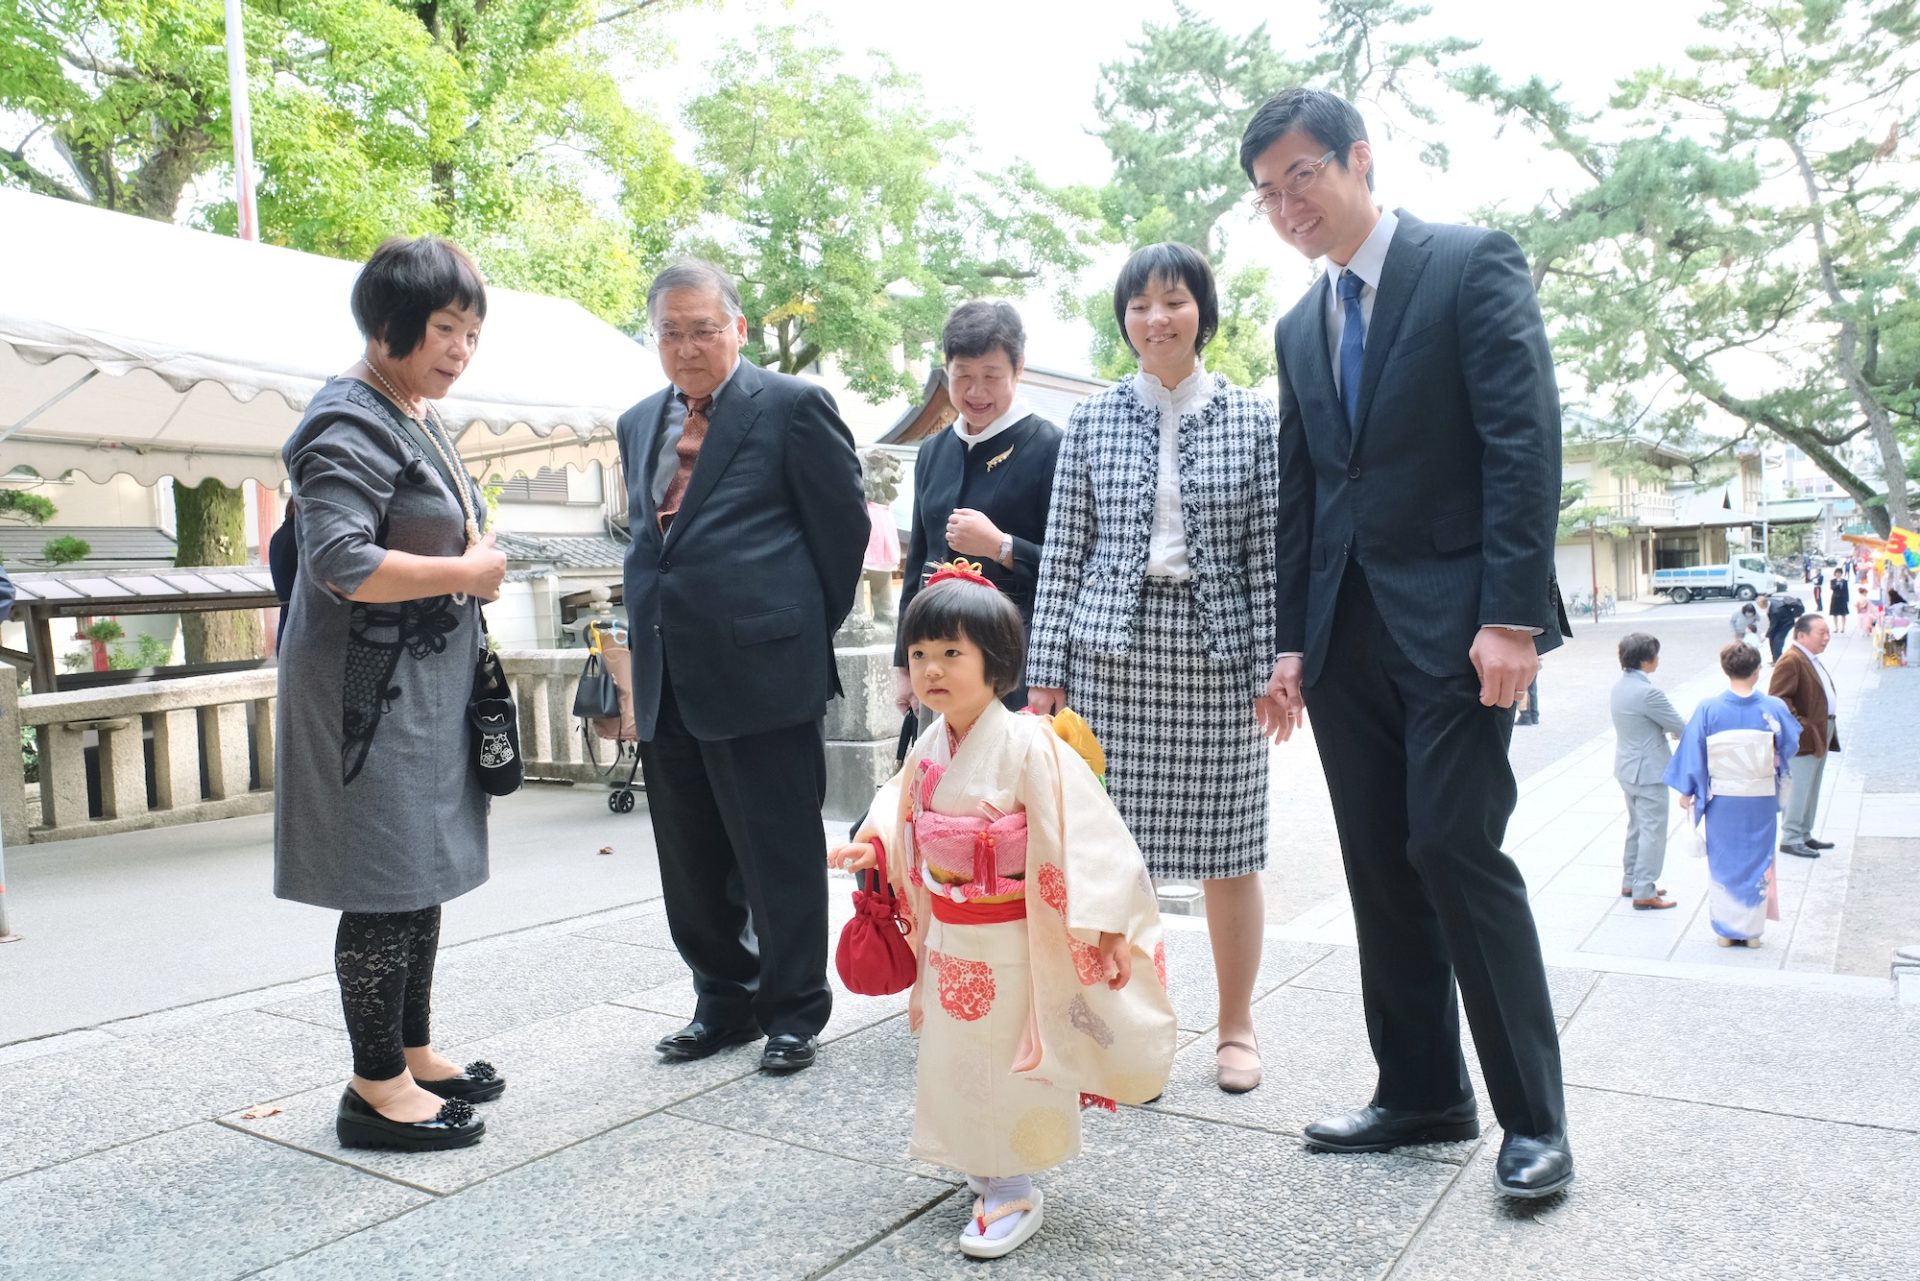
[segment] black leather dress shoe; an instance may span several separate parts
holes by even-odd
[[[655,1047],[656,1051],[669,1060],[693,1060],[704,1059],[725,1048],[757,1040],[764,1034],[752,1024],[730,1027],[713,1026],[696,1019],[679,1031],[660,1040]]]
[[[478,1118],[472,1104],[464,1100],[447,1100],[432,1120],[417,1122],[396,1121],[381,1115],[349,1086],[341,1097],[336,1120],[336,1134],[341,1144],[346,1148],[415,1151],[445,1150],[468,1147],[479,1141],[485,1131],[485,1123]]]
[[[789,1073],[813,1066],[817,1056],[819,1043],[816,1036],[800,1036],[793,1034],[777,1034],[770,1037],[762,1055],[760,1066],[761,1070],[774,1073]]]
[[[1778,852],[1804,858],[1820,858],[1820,852],[1807,844],[1782,844]]]
[[[1809,837],[1803,843],[1807,848],[1819,851],[1829,850],[1836,847],[1833,843],[1824,841]]]
[[[488,1061],[480,1060],[468,1064],[461,1074],[454,1077],[431,1080],[416,1078],[416,1084],[428,1091],[447,1099],[462,1099],[471,1103],[487,1102],[499,1098],[504,1092],[506,1081]]]
[[[1503,1140],[1496,1164],[1495,1182],[1498,1192],[1511,1197],[1530,1199],[1550,1196],[1568,1187],[1574,1180],[1574,1163],[1570,1148],[1564,1135],[1541,1137],[1508,1134]]]
[[[1305,1145],[1311,1150],[1339,1153],[1385,1152],[1401,1146],[1418,1143],[1463,1141],[1478,1138],[1477,1105],[1470,1099],[1456,1107],[1436,1112],[1398,1110],[1371,1104],[1361,1108],[1323,1118],[1308,1125],[1304,1131]]]

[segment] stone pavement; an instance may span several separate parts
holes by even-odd
[[[1619,895],[1626,816],[1622,794],[1612,775],[1615,738],[1609,730],[1525,779],[1505,846],[1525,874],[1549,962],[1632,972],[1660,962],[1651,972],[1686,975],[1695,966],[1805,974],[1811,982],[1831,986],[1835,981],[1812,978],[1841,972],[1885,978],[1895,944],[1920,941],[1920,740],[1920,670],[1878,668],[1863,637],[1836,636],[1825,656],[1840,693],[1842,751],[1825,771],[1815,834],[1838,846],[1816,861],[1782,856],[1776,861],[1782,919],[1769,923],[1761,950],[1719,948],[1705,910],[1708,871],[1688,818],[1676,803],[1671,807],[1669,852],[1661,882],[1680,909],[1636,913]],[[1344,892],[1269,930],[1298,941],[1353,944],[1353,918]],[[1656,677],[1684,719],[1702,699],[1726,689],[1717,668],[1673,686]],[[1853,863],[1864,851],[1888,889],[1879,895],[1853,893]],[[1876,929],[1861,932],[1857,921],[1867,911],[1879,915]],[[1840,966],[1844,918],[1852,936],[1845,966]]]
[[[480,1145],[460,1152],[410,1155],[347,1152],[331,1135],[345,1047],[331,978],[320,977],[0,1049],[0,1250],[9,1275],[38,1281],[238,1278],[914,1278],[982,1276],[952,1248],[968,1206],[952,1175],[906,1158],[914,1057],[900,998],[839,997],[819,1066],[788,1079],[759,1076],[752,1046],[694,1064],[660,1064],[648,1047],[690,1013],[691,987],[653,902],[454,946],[443,953],[436,1002],[438,1038],[457,1060],[486,1056],[512,1079]],[[1920,1164],[1920,1010],[1876,993],[1799,990],[1555,968],[1580,1181],[1568,1197],[1510,1206],[1490,1186],[1498,1129],[1480,1141],[1363,1158],[1308,1155],[1297,1138],[1307,1119],[1365,1099],[1372,1080],[1351,949],[1284,939],[1268,943],[1257,1009],[1268,1082],[1245,1097],[1212,1086],[1210,966],[1204,934],[1178,921],[1169,940],[1171,980],[1187,1038],[1161,1104],[1087,1116],[1087,1153],[1048,1181],[1045,1232],[993,1271],[1002,1277],[1356,1278],[1599,1281],[1663,1278],[1891,1281],[1912,1276],[1920,1242],[1912,1179]]]

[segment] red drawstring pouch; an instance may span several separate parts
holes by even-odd
[[[855,994],[871,996],[891,995],[905,990],[913,984],[916,972],[915,961],[907,939],[908,924],[900,917],[898,900],[886,876],[883,866],[860,874],[860,886],[853,893],[854,915],[842,929],[835,952],[835,968],[848,989]]]

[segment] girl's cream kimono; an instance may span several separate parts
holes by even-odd
[[[890,878],[911,912],[911,938],[920,966],[913,1000],[922,1017],[912,1156],[982,1178],[1026,1174],[1055,1166],[1079,1153],[1081,1101],[1143,1103],[1164,1090],[1175,1049],[1176,1021],[1165,989],[1165,959],[1156,899],[1140,853],[1097,778],[1078,753],[1054,734],[1049,719],[1012,713],[993,701],[953,752],[944,718],[937,719],[916,744],[904,769],[881,789],[860,836],[881,846]],[[1105,986],[1097,946],[1101,932],[1125,935],[1132,951],[1132,982],[1117,992]]]

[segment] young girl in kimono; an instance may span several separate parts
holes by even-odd
[[[1026,636],[1017,610],[990,582],[963,563],[942,570],[916,595],[900,625],[915,697],[938,716],[914,745],[901,772],[881,788],[855,842],[830,851],[829,864],[852,870],[883,866],[910,917],[909,939],[918,963],[908,1019],[920,1037],[911,1156],[963,1172],[976,1199],[958,1245],[969,1257],[1000,1258],[1039,1229],[1045,1203],[1031,1176],[1078,1155],[1082,1104],[1144,1103],[1162,1093],[1175,1049],[1175,1019],[1165,991],[1165,961],[1155,897],[1141,855],[1086,759],[1060,735],[1077,732],[1071,712],[1052,719],[1010,712],[998,699],[1020,683]]]
[[[1720,946],[1757,948],[1774,902],[1773,871],[1782,782],[1797,748],[1800,726],[1783,701],[1755,690],[1760,661],[1758,651],[1737,641],[1721,650],[1720,662],[1731,689],[1698,705],[1664,776],[1698,824],[1704,823],[1710,879],[1708,912]]]

